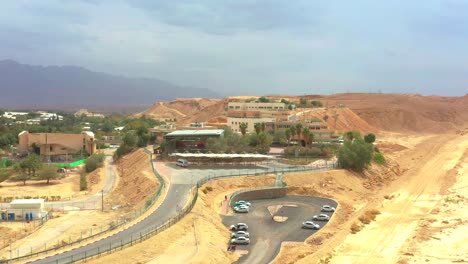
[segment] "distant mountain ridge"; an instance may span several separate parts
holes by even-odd
[[[70,109],[84,107],[138,107],[145,108],[159,101],[168,101],[176,98],[195,97],[201,97],[218,98],[218,94],[208,89],[184,87],[157,79],[143,78],[131,78],[110,74],[91,71],[81,67],[71,66],[41,66],[22,64],[12,60],[0,60],[0,107],[14,107],[49,108],[66,107]]]

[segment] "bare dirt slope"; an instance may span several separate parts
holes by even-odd
[[[399,160],[402,168],[405,172],[393,183],[379,192],[382,196],[377,195],[359,211],[378,209],[381,213],[374,221],[356,234],[352,234],[346,229],[338,229],[335,235],[314,253],[305,257],[297,263],[317,263],[320,259],[329,261],[328,263],[412,263],[428,262],[433,263],[449,263],[468,259],[468,238],[460,232],[466,231],[468,215],[465,209],[467,204],[466,193],[466,180],[468,136],[451,135],[435,136],[416,145],[414,149],[406,150]],[[347,222],[353,221],[352,215]],[[383,200],[382,195],[388,198]]]
[[[408,132],[439,133],[445,133],[449,131],[466,128],[468,123],[468,96],[457,97],[424,96],[413,94],[338,94],[322,98],[328,106],[343,104],[347,106],[359,116],[370,124],[381,130],[389,131]]]
[[[135,115],[137,117],[144,115],[151,117],[155,119],[160,119],[175,118],[180,122],[185,124],[192,122],[203,122],[214,116],[212,114],[217,114],[224,111],[224,107],[223,100],[216,99],[196,98],[180,98],[175,100],[167,102],[159,102],[155,104],[146,110],[142,112]],[[209,117],[205,118],[201,118],[203,113],[208,113]],[[200,118],[196,118],[192,120],[191,116],[200,116]],[[184,119],[188,119],[185,121],[179,121]]]
[[[143,149],[139,149],[121,158],[118,165],[119,182],[114,191],[110,194],[109,201],[112,205],[121,205],[130,209],[134,208],[138,205],[140,205],[145,201],[153,194],[155,193],[159,185],[159,183],[152,171],[151,164],[150,165],[149,155],[145,153]]]

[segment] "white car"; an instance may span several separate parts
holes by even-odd
[[[235,231],[237,232],[232,232],[231,234],[231,238],[244,237],[249,238],[249,232],[245,231]]]
[[[330,217],[328,215],[324,214],[320,214],[318,215],[314,215],[312,218],[312,220],[321,221],[329,221]]]
[[[249,206],[250,208],[251,204],[251,203],[246,201],[241,200],[236,202],[235,202],[234,206],[238,206],[242,205]]]
[[[248,244],[250,243],[250,239],[245,237],[239,237],[231,239],[231,244]]]
[[[187,167],[188,165],[188,161],[184,159],[179,159],[176,161],[176,165],[182,167]]]
[[[248,213],[250,209],[250,207],[246,206],[236,206],[235,208],[234,206],[234,211],[238,213]]]
[[[334,207],[327,205],[323,205],[321,209],[322,212],[333,212],[335,211],[335,207]]]
[[[316,230],[320,229],[320,226],[312,221],[305,221],[307,222],[303,222],[302,226],[303,228],[314,229],[318,229]]]
[[[237,231],[242,230],[246,230],[248,229],[248,225],[244,223],[238,223],[234,225],[232,225],[230,226],[230,230]]]

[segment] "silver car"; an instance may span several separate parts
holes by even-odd
[[[232,225],[230,226],[230,230],[237,231],[242,230],[246,230],[248,229],[248,225],[244,223],[238,223],[234,225]]]
[[[248,213],[250,209],[248,206],[236,206],[235,208],[234,206],[234,211],[238,213]]]
[[[333,212],[335,211],[335,207],[334,207],[327,205],[323,205],[321,209],[322,212]]]
[[[231,244],[248,244],[250,243],[250,239],[245,237],[239,237],[231,239]]]
[[[303,222],[302,226],[303,228],[314,229],[318,229],[316,230],[320,229],[320,226],[312,221],[305,221],[307,222]]]
[[[249,238],[249,232],[243,231],[235,231],[237,232],[232,232],[231,234],[231,238],[233,238],[244,237]]]
[[[321,221],[329,221],[330,217],[328,215],[324,214],[320,214],[318,215],[314,215],[312,218],[312,220]]]

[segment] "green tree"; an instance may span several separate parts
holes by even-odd
[[[84,170],[82,170],[80,174],[80,191],[83,191],[87,189],[87,183],[86,174]]]
[[[288,144],[291,139],[291,135],[292,133],[290,129],[286,129],[284,132],[286,137],[288,141]]]
[[[12,172],[10,168],[0,168],[0,183],[8,179],[12,176]]]
[[[313,100],[312,102],[311,100],[311,104],[315,107],[323,107],[323,103],[320,101]]]
[[[261,123],[255,123],[254,126],[255,131],[257,135],[261,132]]]
[[[294,138],[294,137],[296,134],[296,128],[294,125],[290,127],[291,137],[293,140]]]
[[[276,130],[274,133],[273,138],[273,142],[282,145],[286,145],[288,142],[287,132],[289,131],[290,134],[290,131],[288,130],[283,131],[281,130]]]
[[[369,165],[373,157],[373,145],[365,142],[360,135],[351,140],[347,139],[339,150],[338,153],[338,162],[343,168],[352,170],[357,171],[361,171]]]
[[[50,179],[57,179],[58,177],[57,168],[53,166],[45,166],[39,171],[38,176],[39,174],[39,179],[43,180],[47,180],[47,184],[51,183],[50,182]]]
[[[329,116],[328,115],[324,115],[323,119],[326,123],[329,118]]]
[[[307,105],[307,99],[305,98],[300,98],[300,105],[304,105],[302,106]]]
[[[364,136],[364,138],[365,142],[368,143],[374,143],[376,139],[376,138],[375,134],[371,133],[370,133]]]
[[[261,131],[264,132],[265,132],[266,127],[265,123],[262,122],[260,126],[261,126]]]
[[[266,103],[270,101],[269,99],[263,96],[259,98],[258,101],[262,103]]]
[[[35,176],[37,170],[38,170],[42,167],[42,163],[39,156],[35,154],[30,154],[26,159],[19,163],[20,168],[29,175]]]
[[[357,131],[350,131],[346,132],[344,136],[345,138],[346,139],[351,141],[356,138],[361,137],[360,133]]]
[[[302,138],[304,139],[306,147],[309,143],[309,140],[310,132],[309,128],[306,127],[302,129]]]
[[[315,136],[313,132],[310,132],[308,137],[309,141],[309,144],[313,144],[311,143],[314,142]]]
[[[88,173],[93,171],[98,168],[102,166],[105,158],[105,155],[103,154],[94,154],[92,155],[86,159],[85,164],[85,171]]]
[[[239,129],[240,129],[243,136],[245,136],[248,126],[248,123],[245,123],[243,122],[239,124]]]
[[[124,136],[123,141],[123,143],[128,146],[133,147],[135,147],[137,145],[139,138],[138,140],[138,136],[133,133],[128,133]]]
[[[295,127],[296,127],[295,132],[298,136],[298,138],[300,138],[302,134],[303,125],[301,123],[297,123]]]

